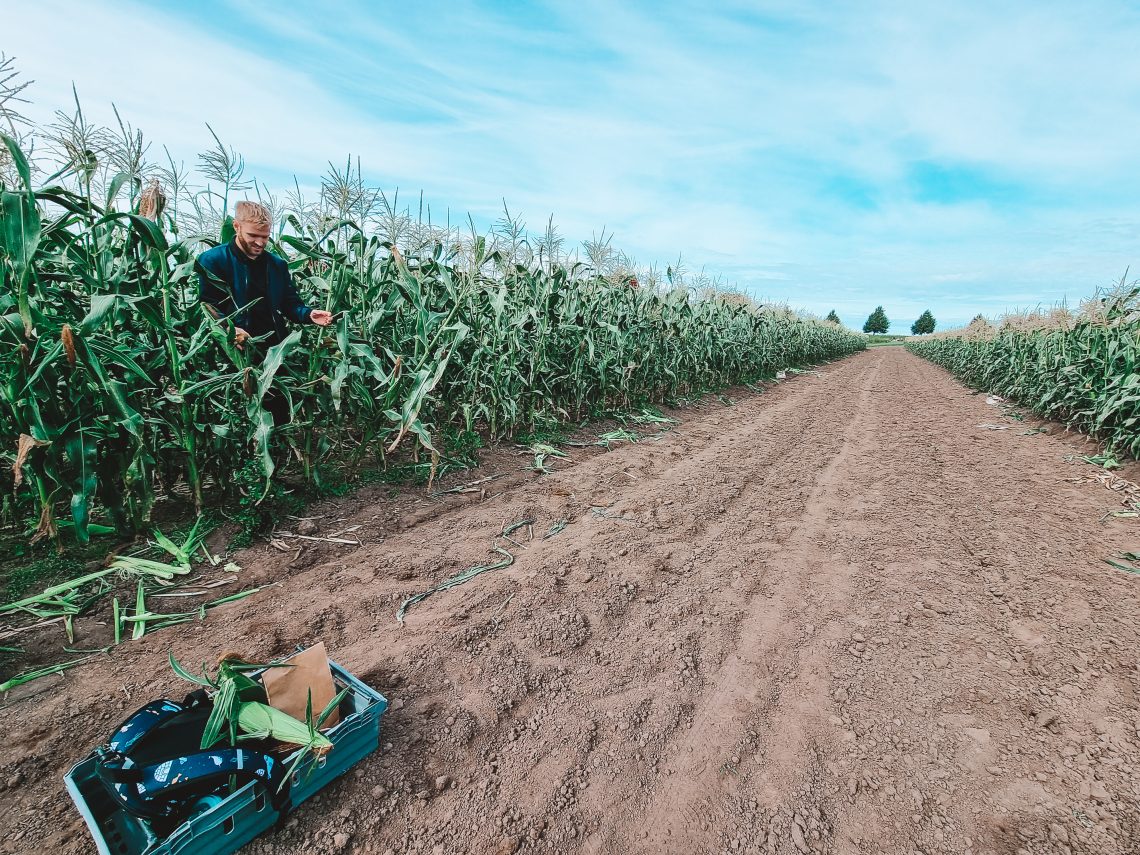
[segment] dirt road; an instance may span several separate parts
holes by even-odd
[[[503,453],[462,481],[510,471],[479,493],[392,503],[367,498],[326,510],[363,525],[360,548],[327,545],[289,565],[290,556],[253,550],[238,558],[253,578],[282,578],[282,586],[213,614],[205,624],[163,631],[65,677],[52,690],[0,709],[3,851],[85,852],[91,845],[59,782],[64,770],[124,714],[148,699],[185,692],[164,663],[167,650],[192,663],[233,648],[256,656],[287,653],[296,643],[324,639],[335,657],[395,701],[383,724],[384,749],[248,851],[271,853],[635,852],[886,853],[1123,853],[1140,851],[1140,713],[1137,709],[1140,582],[1101,560],[1139,545],[1136,519],[1101,519],[1120,499],[1090,478],[1095,468],[1066,460],[1076,438],[1035,433],[902,348],[880,348],[723,405],[715,400],[681,414],[682,424],[655,440],[574,456],[541,479],[517,471],[522,459]],[[402,628],[393,617],[399,602],[465,567],[489,560],[492,545],[507,547],[517,561],[415,605]],[[534,519],[512,536],[517,544],[495,537],[506,523]]]

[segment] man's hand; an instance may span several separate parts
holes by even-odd
[[[242,349],[245,341],[250,338],[249,333],[240,327],[235,327],[234,334],[234,344],[238,349]]]
[[[315,309],[310,312],[310,321],[314,324],[323,327],[327,326],[333,321],[333,315],[330,311]]]

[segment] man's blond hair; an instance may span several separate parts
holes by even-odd
[[[264,225],[272,225],[272,214],[265,205],[251,201],[238,201],[235,207],[235,221],[251,224]]]

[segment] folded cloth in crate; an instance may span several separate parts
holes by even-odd
[[[192,692],[182,704],[168,700],[153,701],[135,712],[115,732],[107,744],[96,749],[98,776],[114,799],[131,814],[145,819],[181,819],[202,797],[225,790],[232,779],[240,786],[252,780],[264,784],[275,807],[284,814],[289,809],[285,767],[280,761],[262,752],[243,748],[220,747],[201,750],[201,739],[212,705],[204,692]]]

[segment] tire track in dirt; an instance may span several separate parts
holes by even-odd
[[[819,469],[797,523],[779,550],[766,557],[756,572],[776,579],[761,603],[750,597],[745,618],[739,626],[737,646],[705,684],[709,685],[693,717],[703,723],[672,748],[674,759],[665,770],[666,777],[647,808],[643,829],[648,831],[647,846],[662,852],[702,848],[708,835],[701,821],[739,778],[742,755],[762,763],[759,786],[763,790],[802,776],[795,768],[806,752],[800,717],[817,715],[827,699],[826,684],[817,682],[809,693],[786,694],[786,686],[803,666],[818,672],[818,662],[801,663],[798,644],[809,621],[804,615],[818,598],[811,580],[826,572],[831,558],[820,550],[821,532],[828,523],[826,510],[843,480],[853,434],[865,442],[870,394],[855,391],[861,383],[874,382],[878,366],[853,378],[850,371],[836,371],[829,377],[827,406],[842,411],[850,396],[858,400],[842,425],[831,423],[826,427],[842,429],[843,441],[830,457],[818,452],[809,458]],[[748,729],[756,753],[751,758],[740,741]],[[780,706],[793,705],[793,715],[780,714]],[[818,449],[816,438],[809,436],[808,445]],[[839,592],[832,581],[832,601]],[[836,397],[836,386],[845,391]]]

